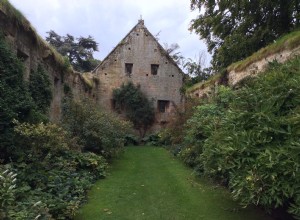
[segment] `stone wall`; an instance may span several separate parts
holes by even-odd
[[[110,111],[112,110],[113,106],[112,93],[114,89],[119,87],[124,83],[130,81],[140,86],[141,90],[145,93],[149,100],[153,102],[156,112],[156,127],[157,129],[169,121],[171,116],[172,112],[182,104],[183,98],[180,92],[183,81],[183,74],[174,61],[169,57],[161,46],[144,25],[144,21],[140,20],[139,22],[128,34],[103,61],[96,69],[95,72],[100,81],[100,87],[98,95],[100,105]],[[165,112],[160,112],[158,105],[159,101],[169,101],[168,107]],[[157,75],[151,72],[151,65],[158,65]],[[132,70],[130,74],[126,72],[126,64],[132,64]]]
[[[123,40],[107,57],[98,67],[95,72],[83,75],[75,72],[70,68],[66,68],[63,58],[39,36],[26,18],[21,17],[21,21],[12,15],[10,9],[15,10],[11,5],[9,10],[0,4],[0,29],[6,40],[10,44],[12,49],[23,62],[25,67],[24,76],[24,80],[29,80],[30,72],[37,70],[38,65],[42,65],[48,73],[51,82],[53,97],[49,113],[51,121],[56,122],[60,121],[62,110],[62,101],[65,95],[64,90],[67,86],[71,89],[74,99],[89,98],[100,105],[104,109],[111,111],[112,93],[113,89],[120,87],[123,82],[131,81],[135,84],[140,85],[141,89],[154,104],[156,111],[156,123],[151,130],[157,130],[167,123],[175,109],[181,106],[183,99],[180,90],[183,80],[183,74],[174,61],[167,54],[151,33],[146,28],[142,20],[135,26]],[[165,112],[160,112],[157,106],[159,101],[169,101]],[[125,63],[133,63],[132,73],[129,76],[125,71]],[[151,64],[158,65],[158,69],[157,74],[153,75],[151,71]]]
[[[292,58],[300,54],[300,45],[292,49],[285,49],[273,54],[271,54],[249,65],[241,71],[237,71],[234,67],[231,71],[229,67],[225,75],[226,76],[221,76],[210,82],[199,86],[192,90],[187,94],[192,97],[196,97],[200,98],[204,97],[208,95],[220,84],[224,84],[231,86],[235,86],[239,82],[245,78],[250,77],[254,77],[259,74],[264,72],[268,66],[270,62],[275,61],[275,60],[280,63],[283,63]],[[226,77],[226,84],[222,78],[222,77]]]
[[[49,113],[51,121],[56,122],[60,119],[62,110],[61,106],[64,95],[64,87],[69,86],[73,93],[75,99],[78,99],[82,97],[90,97],[96,100],[97,82],[92,76],[90,79],[93,84],[93,89],[86,85],[85,81],[80,74],[76,73],[72,70],[64,67],[63,58],[38,36],[35,31],[27,20],[23,18],[26,25],[23,25],[19,22],[11,18],[6,9],[0,7],[0,29],[6,40],[10,44],[12,49],[23,62],[25,67],[24,75],[24,79],[28,80],[31,71],[36,71],[39,64],[43,66],[49,75],[50,81],[51,81],[53,97]]]
[[[292,58],[300,54],[300,46],[299,46],[293,49],[287,49],[274,54],[269,55],[260,60],[253,63],[241,71],[237,71],[234,69],[228,72],[228,83],[231,87],[232,86],[236,85],[238,82],[247,77],[255,76],[258,74],[263,72],[268,67],[269,63],[276,60],[277,62],[282,63],[283,63]]]

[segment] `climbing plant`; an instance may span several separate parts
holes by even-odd
[[[146,132],[153,123],[155,118],[154,109],[152,104],[141,90],[139,86],[135,86],[132,82],[128,82],[130,83],[124,84],[119,88],[118,88],[113,91],[113,98],[115,102],[115,109],[120,112],[124,112],[127,118],[133,123],[135,128],[139,130],[140,137],[144,137]]]
[[[32,116],[35,111],[36,107],[31,97],[26,84],[23,79],[23,73],[24,67],[21,61],[17,57],[10,49],[6,42],[4,41],[4,37],[0,34],[0,159],[8,159],[11,155],[11,153],[16,151],[15,146],[15,141],[13,129],[13,125],[12,120],[17,118],[19,121],[34,120]]]
[[[51,86],[49,78],[49,76],[45,70],[42,66],[43,65],[38,65],[38,67],[36,71],[32,71],[30,75],[29,86],[29,90],[32,97],[37,106],[38,110],[39,110],[44,113],[47,113],[48,110],[52,99],[52,95]]]

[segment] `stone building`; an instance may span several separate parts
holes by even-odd
[[[98,101],[103,108],[112,111],[114,104],[112,97],[112,93],[114,89],[119,87],[124,83],[131,81],[136,85],[140,85],[141,90],[145,93],[149,100],[153,102],[156,113],[156,119],[154,129],[158,129],[168,123],[172,114],[183,102],[183,98],[180,92],[183,81],[183,72],[158,42],[156,38],[151,34],[145,26],[143,20],[139,20],[137,24],[108,55],[94,71],[93,71],[99,79]]]

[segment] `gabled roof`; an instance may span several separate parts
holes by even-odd
[[[128,33],[114,48],[101,62],[92,72],[93,74],[110,56],[110,55],[114,53],[119,46],[123,45],[124,40],[136,29],[139,28],[143,28],[146,34],[147,32],[148,36],[152,37],[155,42],[156,42],[161,53],[166,56],[169,61],[178,69],[180,73],[184,74],[180,67],[177,64],[173,59],[165,50],[158,41],[151,33],[146,27],[144,24],[144,20],[140,19],[138,22]]]

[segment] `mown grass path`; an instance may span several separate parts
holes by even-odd
[[[191,170],[187,168],[176,159],[174,159],[164,148],[144,147],[128,147],[121,158],[113,164],[110,175],[104,180],[97,182],[89,193],[89,198],[88,202],[79,212],[75,219],[78,220],[99,220],[103,219],[108,220],[128,220],[191,220],[264,220],[270,219],[259,210],[252,208],[242,209],[236,202],[232,201],[228,192],[221,187],[217,187],[206,181],[194,177]]]

